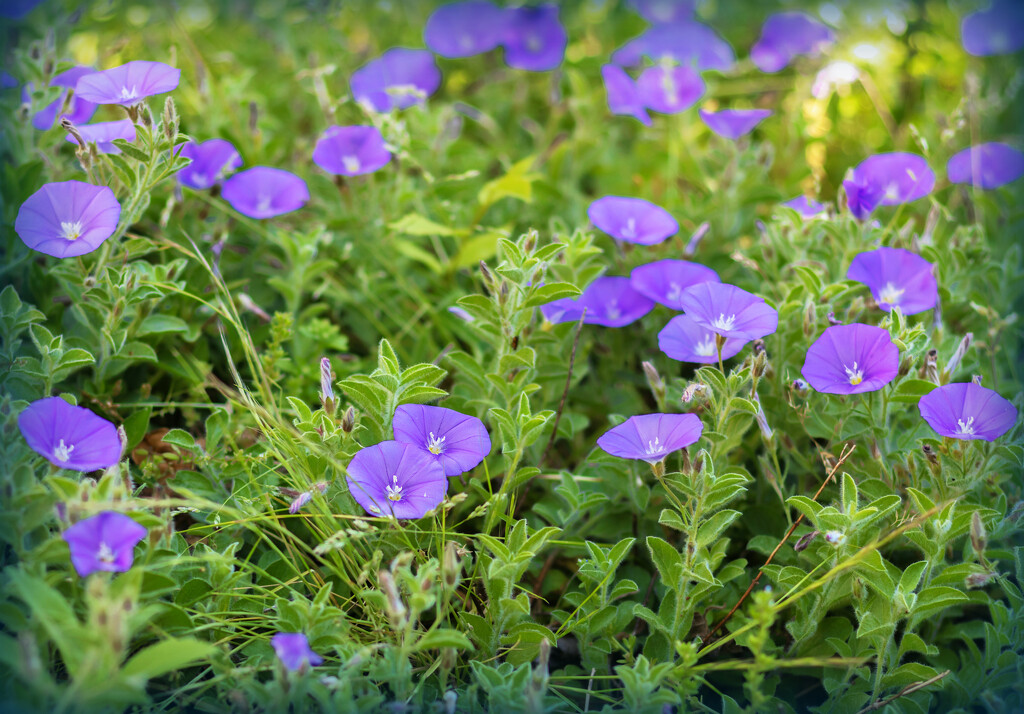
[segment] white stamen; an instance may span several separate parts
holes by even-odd
[[[973,426],[974,417],[968,417],[965,423],[962,419],[958,419],[958,425],[957,434],[968,435],[972,435],[976,432]]]
[[[539,36],[535,34],[529,34],[526,39],[526,46],[531,53],[537,53],[543,48],[543,44]]]
[[[709,357],[717,354],[717,348],[713,336],[710,334],[706,334],[704,340],[695,344],[694,347],[694,351],[696,355],[704,357]]]
[[[342,157],[342,162],[346,171],[350,173],[355,173],[359,172],[361,168],[361,164],[357,156],[350,155],[346,155]]]
[[[717,329],[726,331],[731,330],[734,328],[736,320],[736,315],[732,313],[728,318],[721,312],[719,317],[713,321],[712,326]]]
[[[622,313],[617,304],[617,300],[612,300],[607,304],[606,309],[606,314],[607,318],[611,320],[615,320],[621,317]]]
[[[635,218],[630,217],[627,221],[624,227],[621,228],[621,232],[624,237],[631,238],[636,238],[636,222]]]
[[[892,201],[899,199],[899,187],[897,183],[892,183],[887,186],[885,192],[885,199]]]
[[[648,444],[644,452],[649,456],[655,456],[660,454],[664,452],[664,447],[660,444],[660,440],[657,436],[653,441],[648,441]]]
[[[105,543],[101,542],[98,549],[97,560],[103,563],[113,563],[115,559],[115,556],[111,548]]]
[[[72,222],[61,222],[61,237],[62,237],[68,240],[74,240],[80,237],[82,230],[82,225],[81,221],[76,221]]]
[[[675,282],[670,282],[669,289],[666,297],[669,301],[678,302],[681,298],[682,286]]]
[[[59,444],[54,451],[54,456],[63,463],[68,461],[71,453],[74,449],[74,445],[66,445],[63,439],[60,439]]]
[[[879,303],[883,305],[894,305],[898,303],[901,296],[906,290],[898,288],[891,282],[888,282],[879,294]]]
[[[133,100],[133,99],[137,98],[137,89],[134,84],[133,87],[129,90],[126,85],[122,87],[120,95],[120,99],[123,101]]]
[[[441,454],[444,449],[444,444],[446,437],[442,436],[440,438],[436,437],[433,432],[429,433],[428,449],[432,454],[437,455]]]
[[[402,487],[398,485],[397,475],[393,475],[393,486],[391,485],[386,486],[387,496],[389,500],[395,501],[399,501],[402,497],[401,493]]]
[[[849,380],[849,383],[854,386],[859,385],[863,380],[863,370],[858,368],[858,364],[855,360],[852,369],[844,365],[844,370]]]
[[[270,210],[272,201],[272,197],[264,195],[260,195],[257,202],[256,211],[260,213],[264,213]]]

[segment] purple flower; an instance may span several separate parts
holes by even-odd
[[[1007,400],[994,391],[972,382],[948,384],[937,388],[921,398],[918,405],[922,417],[941,436],[959,439],[994,441],[1013,427],[1017,420],[1017,409]]]
[[[924,158],[915,154],[903,152],[893,152],[874,155],[866,159],[853,170],[851,177],[843,182],[850,211],[859,220],[864,220],[879,205],[895,205],[912,202],[927,195],[934,187],[935,177]]]
[[[777,329],[778,313],[761,298],[732,285],[714,282],[703,282],[685,290],[680,299],[681,307],[689,317],[700,326],[726,338],[748,341],[766,336]]]
[[[56,466],[76,471],[87,472],[110,467],[120,460],[122,453],[122,444],[115,425],[85,408],[71,405],[60,397],[48,397],[33,402],[19,414],[18,421],[19,429],[30,447]]]
[[[386,147],[383,137],[377,127],[358,125],[356,126],[334,126],[327,129],[318,141],[313,153],[313,161],[327,172],[335,175],[354,176],[375,172],[391,161],[391,154]]]
[[[698,0],[629,0],[629,4],[645,19],[649,22],[663,24],[684,21],[692,18]]]
[[[644,245],[653,245],[661,242],[678,231],[678,224],[666,210],[644,199],[618,196],[606,196],[592,202],[588,208],[588,217],[595,227],[618,240]]]
[[[859,254],[854,258],[846,275],[847,279],[858,281],[867,285],[880,308],[887,312],[897,305],[905,315],[912,315],[933,308],[938,300],[937,284],[933,272],[934,266],[920,256],[905,249],[883,247]]]
[[[571,322],[578,321],[585,308],[587,312],[583,321],[587,324],[595,324],[610,327],[621,327],[632,323],[644,316],[654,308],[654,302],[632,288],[629,277],[605,277],[595,279],[578,298],[564,298],[541,306],[542,313],[547,320],[554,323]]]
[[[404,444],[397,441],[385,441],[362,449],[355,455],[348,466],[346,478],[351,495],[368,513],[378,516],[392,515],[398,519],[419,519],[442,502],[447,491],[448,483],[442,465],[418,445]]]
[[[402,109],[424,102],[424,96],[430,96],[440,87],[441,74],[431,53],[424,49],[392,48],[357,70],[350,77],[350,88],[356,101],[367,104],[376,112],[386,112],[393,109]]]
[[[222,196],[236,211],[252,218],[262,219],[281,215],[301,208],[310,198],[306,183],[299,177],[285,170],[261,166],[257,166],[234,175],[224,182]]]
[[[547,4],[537,6],[509,8],[505,10],[504,55],[506,64],[512,68],[538,72],[555,69],[562,63],[568,40],[566,32],[559,19],[559,11],[556,5]]]
[[[198,190],[205,190],[214,186],[226,173],[243,165],[242,159],[231,142],[224,139],[214,138],[201,143],[190,141],[181,148],[180,156],[191,159],[191,163],[177,173],[178,181],[183,185]]]
[[[777,72],[787,66],[793,58],[799,55],[815,55],[834,40],[834,35],[828,27],[803,12],[784,12],[769,16],[762,28],[761,36],[751,49],[750,56],[755,65],[762,71],[768,73]]]
[[[277,656],[285,667],[292,672],[302,669],[305,665],[314,666],[322,665],[323,659],[310,648],[306,635],[302,633],[286,633],[280,632],[271,637],[271,644]]]
[[[647,297],[674,310],[683,310],[681,299],[683,291],[694,285],[708,281],[719,282],[719,276],[715,271],[700,264],[676,259],[664,259],[635,267],[632,271],[630,277],[633,288]]]
[[[835,325],[828,328],[808,349],[801,373],[815,391],[834,394],[853,394],[878,390],[895,378],[899,368],[899,351],[886,329],[857,323],[848,325]]]
[[[458,306],[451,306],[447,308],[448,312],[449,312],[467,323],[471,323],[475,321],[475,318],[466,310]]]
[[[113,139],[124,139],[130,142],[134,142],[136,137],[136,128],[131,119],[125,119],[114,121],[82,125],[75,127],[82,138],[88,143],[96,143],[98,153],[111,154],[120,154],[121,150],[113,143]],[[65,136],[68,142],[77,144],[75,137],[70,133]]]
[[[645,57],[656,63],[668,58],[684,66],[692,66],[701,71],[710,69],[725,71],[731,69],[735,62],[735,56],[731,46],[707,26],[692,20],[654,26],[639,36],[629,41],[611,55],[611,61],[620,66],[640,66]]]
[[[432,13],[428,19],[424,31],[424,43],[434,53],[447,58],[459,58],[472,56],[492,50],[500,43],[505,20],[504,11],[490,2],[471,0],[464,2],[457,2],[441,6]]]
[[[1024,154],[1012,147],[1002,143],[992,142],[983,144],[960,151],[951,158],[947,165],[947,175],[951,183],[972,184],[982,189],[993,189],[1016,180],[1024,174]]]
[[[475,468],[491,451],[491,442],[486,428],[480,419],[443,407],[416,405],[401,405],[395,409],[393,421],[394,438],[397,442],[417,447],[442,466],[445,476],[456,476]]]
[[[59,97],[34,115],[32,121],[33,126],[40,131],[50,129],[58,118],[57,114],[63,108],[68,92],[64,90]],[[97,108],[96,104],[87,101],[73,94],[66,113],[59,115],[69,119],[72,123],[77,124],[87,122],[93,115]],[[77,66],[54,76],[50,82],[50,86],[57,86],[73,90],[79,79],[84,76],[96,72],[94,68],[83,66]]]
[[[699,325],[687,315],[677,315],[658,333],[659,349],[673,360],[690,363],[713,364],[718,361],[716,333]],[[747,340],[734,338],[725,340],[722,350],[722,360],[728,359],[739,353],[747,343]]]
[[[989,8],[968,15],[962,19],[961,30],[963,47],[970,54],[976,56],[986,56],[1013,53],[1024,47],[1024,8],[1018,0],[994,0]]]
[[[674,414],[656,413],[631,417],[621,424],[604,433],[597,441],[597,445],[609,454],[622,458],[641,460],[651,463],[660,462],[669,454],[684,448],[698,441],[702,433],[703,425],[699,417],[694,414]]]
[[[704,93],[705,85],[697,70],[688,66],[680,66],[668,67],[659,65],[649,67],[642,72],[637,81],[637,86],[642,103],[653,111],[665,114],[679,113],[694,105]]]
[[[722,110],[718,112],[710,112],[700,109],[699,114],[704,123],[714,132],[724,138],[734,140],[751,132],[759,123],[772,114],[771,110]]]
[[[825,212],[826,208],[825,205],[817,201],[802,195],[783,203],[783,205],[793,209],[806,218],[813,217]]]
[[[115,232],[120,217],[121,207],[110,188],[73,180],[45,184],[21,205],[15,224],[15,231],[29,248],[58,258],[75,257],[93,251]]]
[[[79,575],[84,578],[96,571],[117,572],[126,572],[132,567],[134,547],[147,535],[147,529],[128,516],[112,511],[106,511],[78,522],[64,531],[61,537],[68,543],[72,564]]]
[[[0,70],[0,90],[12,89],[18,87],[19,83],[17,79],[7,72]]]
[[[15,19],[20,19],[27,15],[36,6],[40,4],[41,0],[5,0],[0,5],[0,17]]]
[[[75,90],[76,95],[82,99],[98,104],[118,104],[126,106],[134,105],[151,96],[169,92],[178,87],[180,80],[180,70],[159,62],[147,61],[132,61],[123,65],[107,70],[86,75],[78,80]]]
[[[607,64],[602,66],[601,72],[606,92],[608,107],[612,114],[619,115],[632,116],[645,125],[649,126],[653,123],[640,98],[638,87],[632,78],[620,66],[613,64]]]

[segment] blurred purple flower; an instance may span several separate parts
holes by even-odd
[[[664,209],[646,200],[638,198],[614,196],[606,196],[592,202],[587,209],[588,217],[595,227],[618,240],[644,245],[652,245],[660,243],[678,231],[678,225],[674,218]]]
[[[761,298],[732,285],[714,282],[703,282],[685,290],[680,299],[681,307],[689,317],[700,326],[726,338],[747,341],[763,337],[776,331],[778,323],[778,313]]]
[[[645,57],[655,63],[669,59],[685,66],[694,66],[698,71],[711,70],[727,71],[735,65],[735,56],[731,46],[706,25],[690,20],[651,27],[642,34],[626,43],[611,55],[611,62],[622,67],[642,65]]]
[[[419,519],[442,502],[447,491],[448,482],[441,464],[419,446],[392,441],[386,441],[364,448],[355,454],[348,467],[346,478],[351,495],[368,513],[378,516],[392,515],[398,519]]]
[[[393,48],[354,71],[350,79],[350,89],[356,101],[367,104],[376,112],[386,112],[392,109],[404,109],[424,101],[424,96],[431,96],[441,85],[441,74],[431,53],[423,49]]]
[[[442,467],[446,476],[456,476],[475,468],[491,451],[491,441],[486,428],[480,419],[443,407],[419,405],[400,405],[395,411],[393,421],[394,439],[400,443],[416,446]]]
[[[772,111],[755,109],[745,110],[723,110],[716,112],[710,112],[700,109],[699,114],[704,123],[714,132],[724,138],[734,140],[751,132],[759,123],[772,114]]]
[[[447,308],[450,313],[468,323],[474,322],[475,318],[466,310],[458,306],[451,306]]]
[[[12,19],[20,19],[24,17],[43,0],[4,0],[0,5],[0,17]]]
[[[961,24],[961,31],[963,47],[970,54],[976,56],[986,56],[1013,53],[1024,47],[1024,7],[1019,0],[994,0],[989,7],[964,17]]]
[[[607,102],[610,112],[615,115],[632,116],[645,125],[649,126],[653,123],[640,98],[637,85],[624,69],[615,64],[604,64],[601,70],[607,97]]]
[[[205,190],[214,186],[225,173],[242,166],[243,161],[232,143],[224,139],[214,138],[201,143],[190,141],[181,148],[180,156],[191,159],[192,163],[177,173],[178,179],[181,184],[197,190]]]
[[[899,368],[899,350],[892,341],[887,330],[878,327],[856,324],[830,326],[808,349],[801,374],[817,392],[836,394],[853,394],[878,390],[893,380],[897,375]]]
[[[655,463],[662,461],[665,457],[698,441],[702,433],[703,425],[699,417],[694,414],[655,413],[634,416],[603,434],[597,441],[597,445],[609,454],[622,458],[640,460]]]
[[[280,632],[271,637],[271,645],[282,664],[290,671],[297,671],[308,665],[314,667],[322,664],[323,659],[310,648],[306,635],[302,633],[288,633]]]
[[[1009,145],[996,142],[990,142],[963,150],[954,155],[947,164],[947,173],[949,182],[959,184],[972,184],[982,189],[993,189],[1014,181],[1024,175],[1024,154]]]
[[[704,82],[696,69],[686,66],[668,67],[659,65],[646,68],[637,79],[637,86],[642,103],[651,110],[665,114],[679,113],[694,105],[704,94],[705,88]]]
[[[888,312],[896,305],[906,315],[911,315],[933,308],[938,300],[937,284],[933,272],[934,266],[918,255],[905,249],[883,247],[856,255],[846,275],[847,279],[858,281],[868,286],[880,309]]]
[[[682,310],[681,298],[683,291],[694,285],[708,281],[719,282],[719,276],[715,271],[700,264],[678,259],[664,259],[635,267],[630,274],[631,283],[634,289],[651,299],[674,310]]]
[[[19,86],[19,81],[6,71],[0,71],[0,90],[12,89]]]
[[[713,364],[718,361],[718,357],[715,333],[699,325],[686,315],[678,315],[670,320],[668,324],[658,333],[659,349],[673,360],[690,363]],[[734,338],[725,340],[722,351],[722,360],[733,357],[740,352],[747,343],[747,340]]]
[[[49,130],[58,119],[57,114],[63,108],[68,92],[64,90],[58,98],[34,114],[32,121],[33,126],[39,130]],[[89,121],[97,109],[97,105],[81,98],[77,94],[73,94],[67,111],[60,117],[67,117],[73,124],[81,124]],[[85,66],[76,66],[54,76],[50,82],[50,86],[56,86],[74,89],[79,79],[86,75],[94,73],[95,69]]]
[[[918,405],[922,418],[941,436],[965,440],[977,440],[994,441],[1011,429],[1017,420],[1018,413],[1013,404],[994,391],[972,382],[948,384],[937,388],[921,398]]]
[[[18,415],[19,430],[30,447],[57,467],[86,472],[107,468],[119,462],[122,454],[122,445],[115,425],[85,408],[71,405],[60,397],[48,397],[33,402]]]
[[[662,24],[684,21],[691,19],[696,9],[697,0],[629,0],[629,4],[648,22]]]
[[[498,46],[501,40],[505,20],[504,11],[490,2],[475,0],[463,1],[440,6],[428,18],[424,31],[424,41],[428,49],[438,55],[448,58],[463,58],[487,52]]]
[[[306,183],[299,177],[285,170],[261,166],[257,166],[233,175],[223,183],[222,196],[236,211],[251,218],[264,219],[284,214],[301,208],[310,198]]]
[[[564,298],[541,306],[542,315],[551,323],[577,322],[586,308],[585,324],[594,324],[610,327],[623,327],[641,318],[654,308],[655,303],[632,288],[629,277],[599,277],[591,283],[578,298]]]
[[[325,131],[316,144],[313,154],[313,161],[324,170],[334,175],[353,176],[375,172],[390,162],[392,157],[379,130],[373,126],[357,125],[353,126],[332,126]]]
[[[65,530],[61,536],[68,544],[72,563],[79,576],[86,577],[96,571],[115,572],[126,572],[132,567],[134,555],[134,548],[147,534],[147,529],[126,515],[111,511],[105,511],[76,523]]]
[[[180,80],[180,70],[159,62],[136,60],[108,70],[90,73],[79,79],[74,91],[79,98],[98,104],[118,104],[126,106],[134,105],[151,96],[169,92],[178,87]]]
[[[121,207],[110,188],[72,180],[63,182],[45,184],[21,205],[15,223],[15,231],[29,248],[58,258],[75,257],[93,251],[115,232],[120,217]]]
[[[544,5],[507,8],[504,16],[505,29],[503,41],[505,61],[508,66],[513,68],[539,72],[555,69],[562,63],[568,40],[566,32],[559,19],[559,6],[549,4]]]
[[[802,195],[783,203],[783,205],[793,209],[806,218],[817,216],[826,211],[826,206],[822,203]]]
[[[803,12],[784,12],[769,16],[762,28],[761,36],[751,49],[750,56],[755,65],[762,71],[768,73],[778,72],[789,64],[794,57],[801,55],[816,55],[835,39],[833,32],[823,24]]]
[[[857,220],[864,220],[878,205],[895,205],[912,202],[929,194],[935,184],[935,177],[924,158],[915,154],[903,152],[893,152],[874,155],[866,159],[853,170],[850,178],[843,182],[849,209]]]
[[[113,139],[124,139],[130,142],[134,142],[136,138],[136,127],[130,118],[121,120],[81,125],[74,127],[87,143],[96,143],[98,153],[109,154],[120,154],[121,150],[113,143]],[[77,141],[73,135],[69,133],[66,137],[66,141],[77,145]]]

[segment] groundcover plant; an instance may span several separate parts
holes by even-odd
[[[1024,711],[1024,534],[1021,341],[1024,5],[989,0],[586,0],[513,4],[284,0],[4,0],[0,18],[0,712],[838,712],[842,714]]]

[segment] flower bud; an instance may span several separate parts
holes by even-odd
[[[994,580],[997,574],[991,571],[985,571],[983,572],[975,572],[968,574],[965,578],[965,585],[967,589],[971,589],[984,587]]]
[[[321,401],[323,408],[328,414],[333,416],[335,409],[335,402],[332,384],[332,375],[330,359],[324,356],[320,361],[320,391]]]
[[[980,558],[984,558],[984,553],[987,543],[987,533],[979,512],[975,511],[972,515],[970,526],[970,539],[972,547],[975,552]]]
[[[178,130],[178,117],[176,111],[176,107],[172,97],[168,96],[165,102],[162,120],[164,133],[169,142],[173,142],[177,138]]]
[[[349,406],[346,410],[343,416],[341,426],[342,430],[346,433],[350,433],[354,430],[355,412],[354,407]]]
[[[665,397],[666,389],[665,385],[657,370],[651,362],[647,361],[643,361],[642,366],[647,382],[657,403],[661,404]]]
[[[816,312],[814,303],[812,299],[808,299],[805,305],[803,324],[803,331],[805,336],[809,338],[814,333],[816,325]]]
[[[400,596],[397,586],[391,573],[385,569],[378,572],[378,578],[379,586],[385,595],[387,600],[387,614],[391,622],[393,629],[397,632],[404,629],[407,614],[407,610]]]
[[[819,534],[819,531],[815,530],[798,539],[798,540],[794,546],[794,551],[800,552],[806,549]]]
[[[845,534],[837,530],[829,530],[824,535],[826,541],[837,548],[845,542],[846,538]]]
[[[701,224],[698,227],[690,237],[689,240],[684,249],[684,256],[689,257],[695,254],[701,241],[710,229],[710,223],[706,221]]]
[[[926,358],[924,366],[919,371],[919,378],[938,384],[937,350],[933,348],[926,353]]]
[[[943,380],[948,380],[959,366],[967,352],[973,340],[973,333],[967,333],[961,340],[956,350],[945,367],[942,374]]]
[[[773,432],[769,425],[765,414],[761,406],[760,400],[756,392],[753,397],[753,398],[757,406],[757,413],[755,416],[756,421],[759,429],[765,442],[770,443],[773,437]]]

